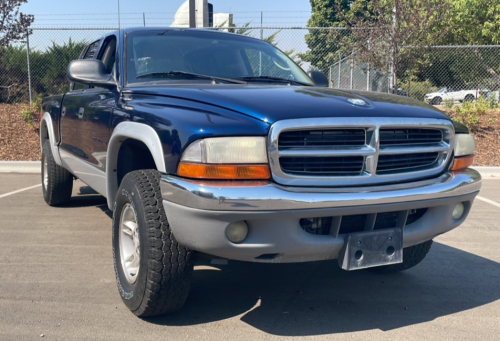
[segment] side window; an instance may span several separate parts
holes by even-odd
[[[96,54],[96,53],[101,42],[101,40],[97,40],[85,48],[82,52],[79,59],[93,59]],[[73,83],[72,88],[73,92],[74,91],[82,90],[86,88],[86,84],[77,83]]]
[[[89,45],[89,46],[83,58],[81,59],[91,59],[95,58],[95,56],[98,50],[101,40],[98,40]]]
[[[116,36],[109,36],[105,41],[101,49],[97,58],[103,62],[106,68],[106,72],[111,75],[116,61],[116,49],[117,41]]]

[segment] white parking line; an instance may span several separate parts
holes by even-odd
[[[490,204],[500,208],[500,203],[498,203],[489,199],[479,196],[476,197],[476,198],[482,201]]]
[[[29,187],[18,190],[4,194],[0,195],[0,199],[11,195],[19,193],[25,191],[35,188],[42,186],[40,185],[42,184],[39,184]]]

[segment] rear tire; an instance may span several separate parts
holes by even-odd
[[[73,175],[66,169],[56,164],[52,152],[49,139],[44,144],[42,150],[41,175],[43,196],[46,203],[50,206],[64,206],[70,202],[73,186]]]
[[[378,267],[370,268],[368,270],[375,273],[382,274],[390,274],[395,273],[409,269],[415,266],[421,262],[425,258],[431,247],[433,242],[434,241],[430,240],[429,241],[406,248],[403,251],[403,262],[399,264],[390,265]]]
[[[469,94],[469,95],[466,96],[464,100],[466,102],[472,102],[476,99],[475,98],[474,96]]]
[[[160,187],[160,172],[153,170],[141,170],[128,173],[124,178],[117,193],[114,206],[112,236],[114,266],[118,289],[124,303],[135,315],[142,317],[159,315],[174,312],[182,308],[188,296],[193,269],[192,252],[177,243],[172,233],[164,210]]]
[[[432,104],[435,105],[440,105],[442,102],[442,98],[440,97],[435,97],[434,99],[433,97]]]

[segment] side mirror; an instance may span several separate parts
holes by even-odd
[[[325,74],[319,71],[309,71],[308,74],[309,76],[312,80],[314,84],[318,87],[328,87],[329,85],[328,80]]]
[[[88,59],[83,60],[77,60],[73,61],[68,65],[67,72],[67,77],[71,82],[87,84],[93,85],[110,89],[117,87],[116,83],[112,75],[106,73],[106,68],[102,61],[98,60]]]

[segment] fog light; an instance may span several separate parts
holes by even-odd
[[[463,203],[460,203],[456,205],[452,213],[452,215],[453,219],[457,220],[461,218],[463,216],[464,212],[464,207]]]
[[[226,231],[227,237],[232,243],[240,243],[245,240],[248,234],[248,228],[247,224],[243,221],[239,221],[237,222],[231,223],[228,227]]]

